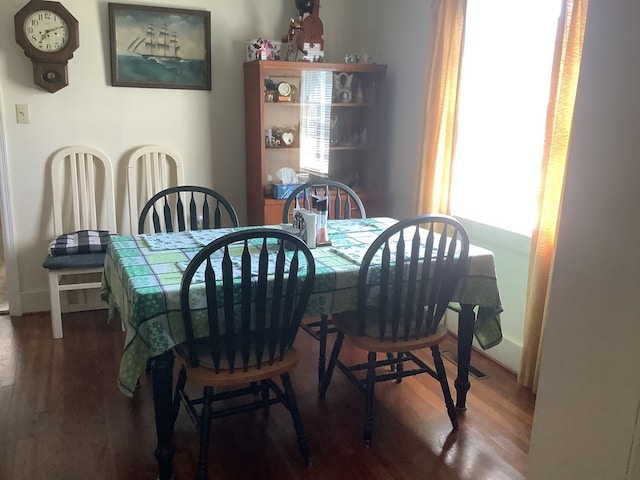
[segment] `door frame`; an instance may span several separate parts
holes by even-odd
[[[5,267],[7,282],[7,295],[9,302],[10,316],[22,316],[22,306],[19,285],[19,274],[14,237],[14,227],[12,199],[9,178],[9,172],[7,158],[7,151],[5,137],[5,129],[4,116],[0,114],[0,222],[2,230],[4,249]],[[0,90],[0,112],[4,112],[2,96]]]

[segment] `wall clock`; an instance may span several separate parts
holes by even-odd
[[[16,42],[23,48],[25,55],[32,60],[34,83],[48,91],[53,93],[68,85],[67,63],[73,57],[73,53],[79,46],[79,33],[78,22],[72,14],[59,2],[40,0],[31,0],[19,11],[14,15],[15,34]]]

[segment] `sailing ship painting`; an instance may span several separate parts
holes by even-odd
[[[166,88],[211,89],[210,28],[210,12],[204,11],[118,4],[109,3],[109,9],[111,44],[112,82],[113,86],[130,86]]]
[[[169,34],[167,25],[163,24],[159,33],[155,34],[153,25],[149,25],[145,36],[141,38],[137,36],[130,44],[127,48],[127,51],[140,55],[146,59],[153,58],[160,60],[180,61],[181,59],[178,53],[180,48],[177,38],[176,32]]]

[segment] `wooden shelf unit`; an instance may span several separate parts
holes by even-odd
[[[316,63],[255,60],[244,64],[247,203],[247,221],[249,225],[277,224],[281,222],[284,201],[271,197],[271,184],[275,180],[275,172],[282,167],[319,174],[319,184],[324,177],[351,185],[362,198],[369,216],[386,214],[384,178],[387,170],[384,158],[387,133],[386,126],[386,65]],[[296,97],[289,101],[268,101],[266,81],[271,81],[275,86],[282,81],[293,85]],[[275,134],[278,128],[294,132],[295,140],[292,146],[267,146],[266,132],[269,128]],[[348,80],[351,87],[346,99],[335,96],[345,86],[339,80]]]

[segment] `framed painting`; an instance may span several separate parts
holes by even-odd
[[[171,8],[113,3],[108,3],[109,17],[111,60],[111,78],[112,86],[211,90],[211,54],[210,50],[211,36],[210,26],[211,20],[209,11]]]

